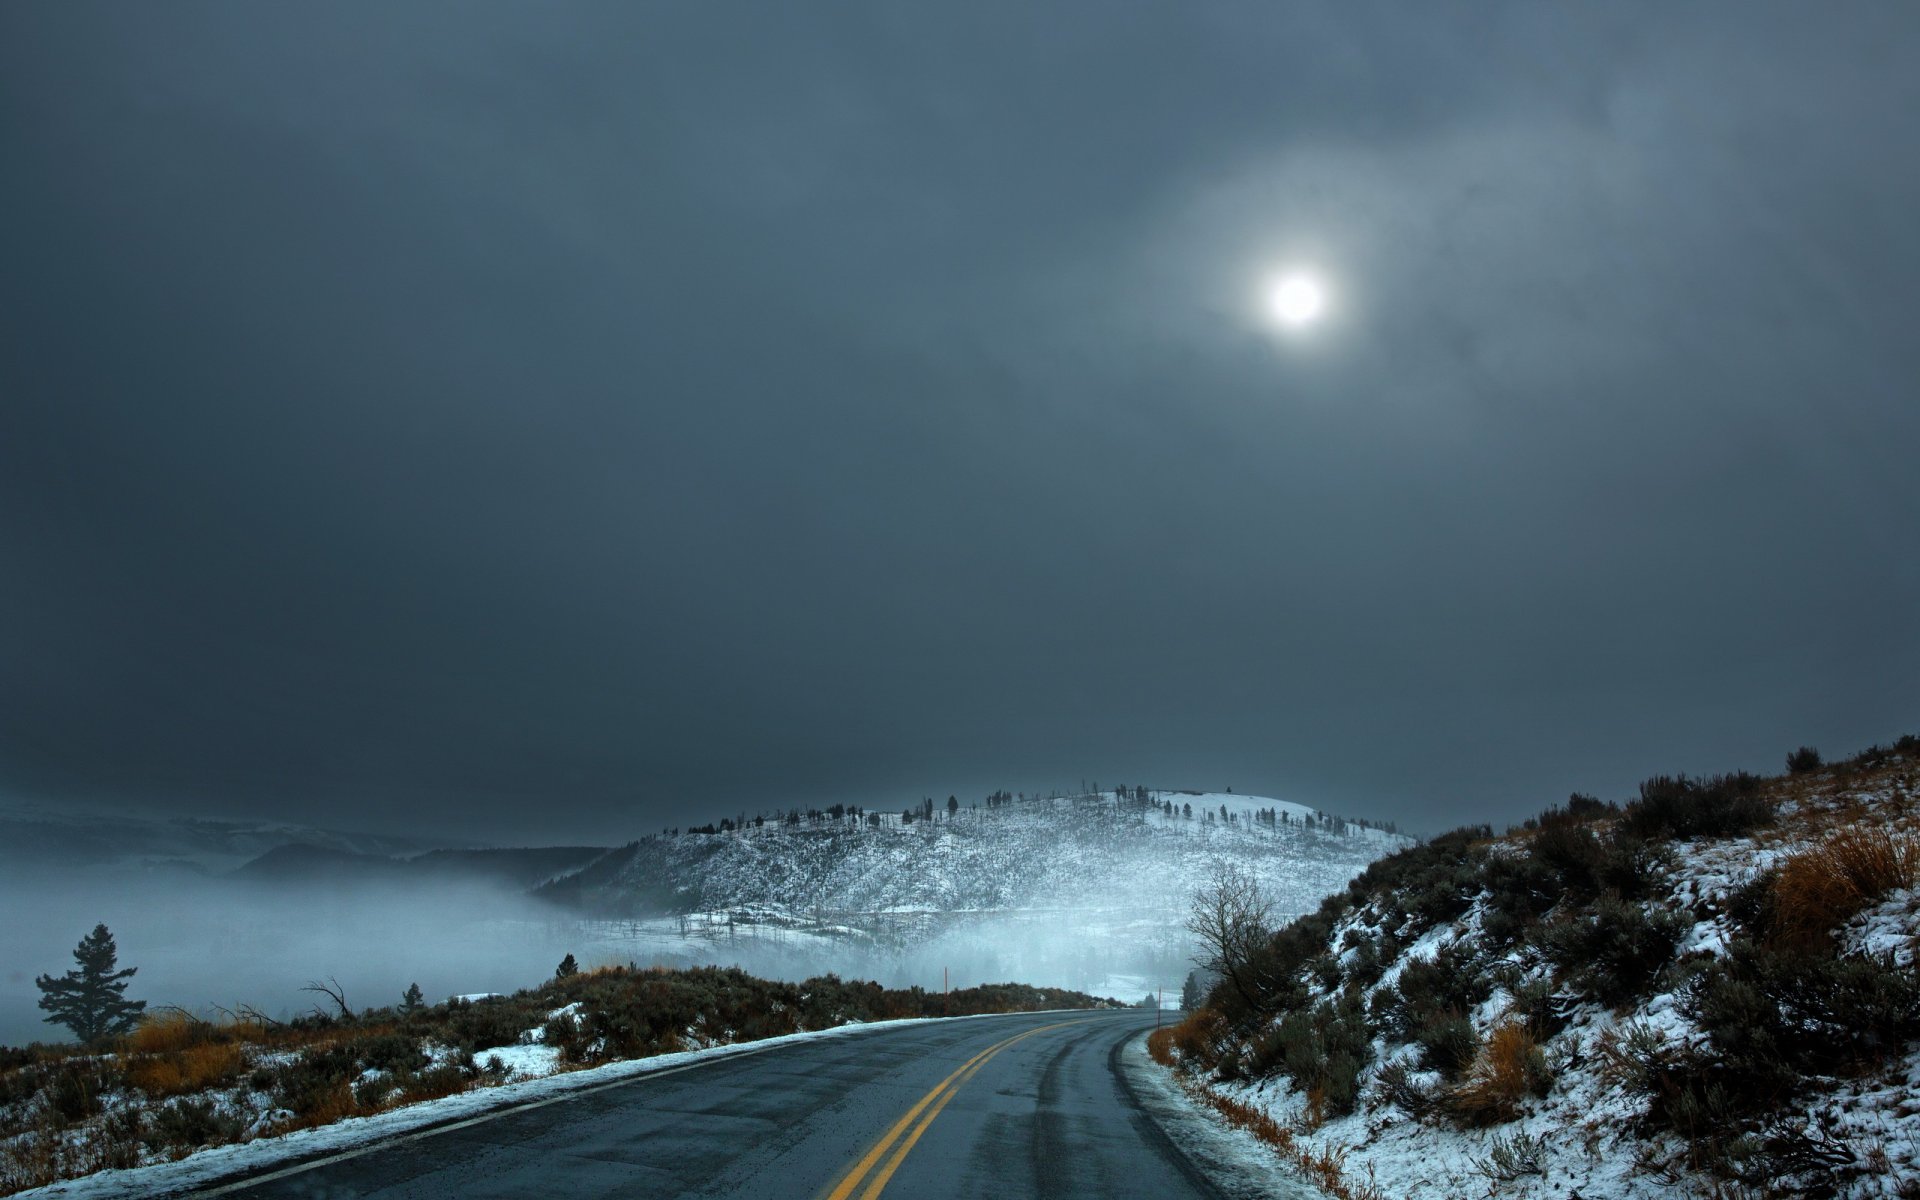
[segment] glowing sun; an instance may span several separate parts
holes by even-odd
[[[1280,278],[1273,283],[1268,293],[1268,305],[1273,316],[1283,325],[1296,328],[1311,324],[1322,315],[1326,305],[1326,293],[1322,284],[1310,275],[1294,273]]]

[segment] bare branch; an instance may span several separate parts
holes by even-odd
[[[330,977],[325,982],[314,980],[300,990],[323,995],[332,1001],[339,1011],[340,1018],[351,1021],[353,1013],[346,1001],[343,988],[334,977]],[[327,1015],[317,1002],[314,1011],[320,1015]]]
[[[1229,981],[1245,1002],[1257,1009],[1261,1006],[1256,979],[1256,955],[1271,938],[1272,906],[1255,877],[1237,864],[1224,860],[1215,862],[1208,882],[1196,893],[1186,927],[1201,945],[1194,959],[1200,967]]]
[[[231,1009],[216,1005],[212,1007],[232,1024],[254,1024],[266,1028],[284,1028],[284,1023],[269,1016],[252,1005],[242,1003]]]

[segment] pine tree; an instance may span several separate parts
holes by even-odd
[[[1204,1006],[1206,993],[1198,971],[1190,971],[1183,985],[1181,997],[1181,1008],[1186,1011],[1195,1011]]]
[[[400,1007],[401,1014],[410,1016],[420,1011],[424,1006],[424,995],[418,983],[414,982],[409,987],[404,994]]]
[[[95,1043],[105,1038],[126,1033],[134,1027],[146,1005],[145,1001],[126,1001],[124,993],[137,968],[115,970],[118,949],[106,925],[98,923],[92,933],[83,938],[73,952],[79,967],[58,978],[41,974],[35,981],[42,993],[37,1005],[50,1014],[43,1021],[67,1026],[82,1043]]]
[[[556,968],[555,979],[565,979],[577,975],[579,968],[574,955],[570,951]]]

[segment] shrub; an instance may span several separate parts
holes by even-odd
[[[1502,950],[1523,940],[1528,927],[1548,912],[1561,897],[1563,886],[1556,870],[1536,854],[1529,852],[1520,854],[1493,854],[1488,857],[1482,876],[1486,891],[1486,907],[1481,924],[1482,932],[1492,947]]]
[[[1479,1038],[1470,1020],[1457,1010],[1434,1014],[1421,1026],[1414,1039],[1421,1048],[1421,1065],[1424,1069],[1438,1071],[1447,1080],[1455,1079],[1471,1065],[1481,1048]]]
[[[1262,1042],[1254,1058],[1271,1066],[1275,1061],[1297,1089],[1307,1095],[1310,1116],[1315,1119],[1351,1113],[1357,1099],[1359,1075],[1372,1060],[1372,1032],[1358,998],[1349,996],[1316,1004],[1312,1009],[1288,1014]]]
[[[1491,837],[1491,827],[1480,825],[1454,830],[1425,843],[1375,861],[1351,881],[1345,894],[1351,903],[1360,903],[1375,897],[1387,897],[1392,907],[1385,915],[1389,929],[1408,937],[1425,928],[1464,914],[1480,890],[1480,869],[1487,852],[1482,842]]]
[[[156,1149],[175,1147],[198,1147],[238,1140],[245,1132],[245,1122],[238,1116],[222,1109],[209,1099],[175,1099],[153,1113],[150,1128],[142,1139]]]
[[[1493,986],[1479,958],[1462,942],[1441,948],[1430,960],[1415,959],[1405,963],[1395,987],[1375,993],[1391,1006],[1380,1013],[1390,1037],[1398,1041],[1409,1041],[1434,1018],[1444,1013],[1466,1013],[1491,996]]]
[[[1625,808],[1619,826],[1632,836],[1648,840],[1736,836],[1771,823],[1776,803],[1761,793],[1764,781],[1745,772],[1706,778],[1655,776],[1640,784],[1640,797]]]
[[[1509,1137],[1497,1136],[1492,1142],[1487,1156],[1472,1160],[1477,1171],[1489,1181],[1489,1195],[1496,1193],[1501,1186],[1527,1176],[1546,1176],[1547,1146],[1541,1138],[1523,1133],[1515,1133]]]
[[[1646,1022],[1631,1021],[1615,1029],[1604,1032],[1597,1043],[1601,1077],[1636,1095],[1651,1096],[1660,1091],[1660,1080],[1674,1060],[1673,1048],[1661,1030]]]
[[[1653,874],[1651,855],[1642,838],[1620,829],[1603,838],[1590,827],[1567,820],[1546,824],[1529,840],[1528,854],[1550,873],[1558,892],[1577,900],[1589,900],[1609,890],[1629,899],[1646,896]]]
[[[437,1041],[471,1052],[515,1044],[522,1032],[533,1024],[523,1007],[504,997],[471,1001],[455,1001],[448,1004],[437,1020],[422,1023]]]
[[[1214,1010],[1203,1008],[1190,1013],[1179,1025],[1170,1027],[1167,1046],[1185,1062],[1207,1064],[1214,1062],[1229,1032],[1221,1015]]]
[[[1774,868],[1758,872],[1728,892],[1724,908],[1736,928],[1748,941],[1765,942],[1774,938],[1780,929],[1781,919],[1778,887],[1779,869]]]
[[[1772,948],[1739,941],[1705,971],[1684,994],[1682,1009],[1708,1037],[1710,1054],[1701,1061],[1701,1072],[1747,1104],[1768,1105],[1789,1095],[1803,1075],[1859,1071],[1883,1063],[1920,1033],[1920,974],[1890,957],[1850,956],[1839,959],[1794,948]]]
[[[45,1085],[47,1109],[59,1121],[78,1122],[101,1112],[101,1095],[113,1089],[114,1079],[95,1063],[85,1060],[75,1060],[59,1065]]]
[[[1610,1007],[1618,1007],[1643,994],[1647,986],[1673,958],[1677,946],[1693,920],[1683,913],[1663,910],[1650,915],[1640,906],[1609,895],[1601,898],[1590,910],[1560,920],[1541,930],[1541,949],[1554,965],[1567,972],[1583,993]]]
[[[1346,965],[1346,974],[1350,985],[1365,988],[1371,987],[1379,981],[1384,969],[1375,943],[1372,939],[1363,937],[1352,949]]]
[[[1816,748],[1809,746],[1802,746],[1788,754],[1785,765],[1791,774],[1805,774],[1817,770],[1823,765],[1821,755]]]
[[[1321,989],[1330,991],[1338,987],[1342,976],[1342,970],[1338,960],[1331,952],[1318,955],[1308,965],[1308,975]]]
[[[1448,1097],[1448,1109],[1467,1124],[1482,1125],[1509,1122],[1518,1116],[1521,1102],[1528,1096],[1545,1096],[1554,1078],[1540,1046],[1524,1021],[1506,1021],[1495,1027],[1472,1062],[1464,1080]]]
[[[1552,1037],[1565,1028],[1578,1001],[1578,996],[1557,991],[1550,980],[1536,979],[1520,983],[1512,989],[1511,1009],[1525,1019],[1537,1039],[1544,1040]]]
[[[411,1073],[427,1065],[429,1059],[416,1038],[396,1032],[384,1032],[365,1035],[346,1044],[344,1048],[361,1068],[393,1073]]]
[[[342,1064],[337,1057],[325,1054],[309,1055],[274,1069],[269,1089],[277,1105],[291,1111],[298,1117],[311,1123],[320,1123],[350,1114],[355,1106],[349,1088],[349,1064]]]
[[[1437,1098],[1434,1090],[1415,1082],[1411,1068],[1403,1061],[1397,1061],[1384,1066],[1375,1077],[1377,1089],[1382,1099],[1400,1108],[1409,1115],[1418,1119],[1435,1109]]]

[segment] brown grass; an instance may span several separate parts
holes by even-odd
[[[1172,1047],[1176,1026],[1168,1026],[1155,1029],[1148,1037],[1147,1046],[1150,1057],[1160,1065],[1171,1068],[1176,1065],[1177,1060]]]
[[[1224,1016],[1205,1008],[1194,1011],[1178,1024],[1157,1031],[1149,1038],[1149,1051],[1162,1065],[1175,1066],[1177,1061],[1190,1065],[1212,1065],[1216,1050],[1228,1033]]]
[[[1464,1078],[1448,1097],[1448,1108],[1464,1122],[1475,1125],[1503,1123],[1518,1118],[1522,1101],[1530,1094],[1541,1094],[1552,1080],[1538,1043],[1524,1022],[1510,1019],[1493,1029]]]
[[[1188,1084],[1188,1091],[1197,1099],[1217,1111],[1230,1126],[1248,1131],[1298,1166],[1317,1185],[1336,1200],[1388,1200],[1372,1183],[1358,1183],[1347,1179],[1344,1170],[1344,1152],[1335,1148],[1314,1149],[1301,1144],[1292,1133],[1264,1112],[1196,1085]]]
[[[215,1027],[178,1009],[168,1009],[144,1016],[137,1028],[126,1038],[126,1049],[133,1053],[152,1054],[181,1051],[208,1041]]]
[[[1920,837],[1882,825],[1857,824],[1839,828],[1817,844],[1791,856],[1782,865],[1775,885],[1783,940],[1799,944],[1825,942],[1845,921],[1897,889],[1914,887],[1920,880]]]
[[[1210,1062],[1209,1054],[1226,1031],[1224,1017],[1209,1009],[1199,1009],[1177,1025],[1154,1030],[1147,1039],[1147,1049],[1152,1060],[1172,1070],[1176,1080],[1195,1099],[1218,1111],[1230,1126],[1249,1131],[1299,1167],[1335,1200],[1388,1200],[1371,1183],[1361,1184],[1347,1180],[1342,1169],[1343,1152],[1330,1148],[1317,1151],[1300,1143],[1294,1134],[1260,1110],[1219,1095],[1194,1081],[1188,1073]]]
[[[202,1044],[181,1050],[137,1057],[126,1066],[128,1083],[155,1098],[177,1096],[221,1085],[236,1077],[246,1069],[246,1058],[240,1046],[231,1044]]]

